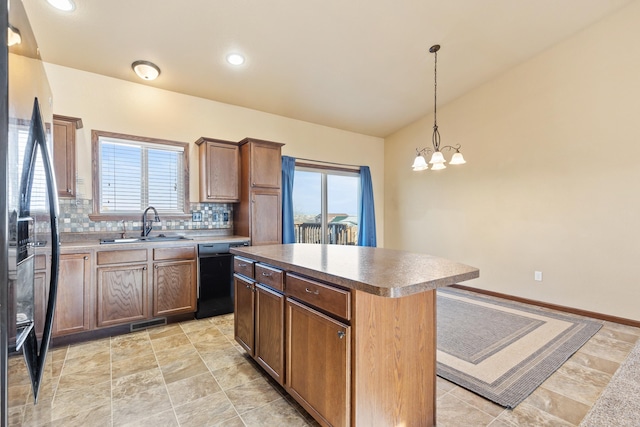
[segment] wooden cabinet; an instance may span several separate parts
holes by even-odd
[[[38,254],[35,258],[34,291],[34,312],[35,330],[38,337],[41,337],[44,329],[44,327],[49,290],[49,261],[50,255],[46,254]]]
[[[105,251],[98,251],[96,258],[97,266],[96,275],[96,327],[105,327],[144,319],[148,317],[148,310],[147,249],[135,249],[133,250]]]
[[[283,144],[268,141],[246,138],[240,142],[241,176],[241,195],[239,205],[234,208],[234,223],[236,234],[250,236],[252,246],[281,243],[281,148]]]
[[[202,137],[195,142],[199,147],[200,175],[200,202],[232,203],[240,201],[240,186],[239,182],[240,176],[239,145],[235,142],[207,138]]]
[[[64,116],[54,115],[53,120],[53,157],[57,188],[59,197],[76,197],[76,129],[82,128],[82,121],[78,118]]]
[[[350,426],[351,342],[350,327],[309,307],[287,297],[286,305],[287,319],[287,351],[286,390],[317,419],[331,426]]]
[[[194,245],[189,247],[171,247],[154,249],[153,278],[153,316],[165,316],[193,312],[197,310],[197,272],[196,249]]]
[[[234,309],[234,335],[236,340],[245,350],[250,356],[254,356],[255,307],[254,290],[254,282],[250,279],[234,273],[234,290],[235,294]]]
[[[60,254],[57,300],[53,328],[53,335],[57,336],[90,330],[90,283],[91,277],[90,264],[91,253]]]
[[[285,296],[259,284],[255,286],[255,349],[254,356],[257,362],[280,384],[284,386],[284,359],[284,308]]]
[[[285,298],[282,293],[284,273],[280,270],[266,265],[239,258],[234,262],[235,268],[234,280],[235,302],[234,334],[239,344],[280,384],[284,386],[284,304]],[[247,274],[250,278],[241,274]]]

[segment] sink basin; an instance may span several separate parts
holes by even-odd
[[[138,238],[120,238],[118,239],[101,239],[100,243],[103,244],[128,243],[131,243],[140,241],[140,239]]]
[[[116,244],[125,243],[148,242],[168,241],[187,240],[193,240],[184,236],[178,235],[167,235],[161,234],[156,236],[152,236],[129,238],[103,239],[99,240],[101,244]]]
[[[170,235],[168,236],[166,235],[161,234],[157,236],[153,236],[141,237],[137,240],[144,241],[165,241],[186,240],[193,240],[190,238],[188,238],[184,236],[178,235]]]

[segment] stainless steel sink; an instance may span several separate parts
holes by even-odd
[[[193,240],[193,239],[185,237],[186,236],[176,235],[169,235],[169,236],[162,234],[161,234],[157,236],[152,236],[140,237],[139,240],[142,241],[165,241],[186,240]]]
[[[99,240],[101,244],[115,244],[128,243],[151,242],[167,241],[188,240],[194,240],[185,236],[177,235],[167,235],[161,234],[156,236],[152,236],[129,238],[103,239]]]

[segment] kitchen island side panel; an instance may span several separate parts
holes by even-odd
[[[399,298],[387,298],[360,291],[353,291],[354,312],[353,321],[353,356],[352,418],[354,426],[384,425],[389,426],[434,426],[436,418],[435,408],[436,392],[436,307],[435,289]]]

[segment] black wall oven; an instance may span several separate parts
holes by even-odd
[[[198,305],[195,317],[199,319],[234,312],[233,262],[233,256],[230,252],[230,247],[249,246],[248,241],[230,243],[211,243],[198,245],[198,267],[199,271],[198,296]]]

